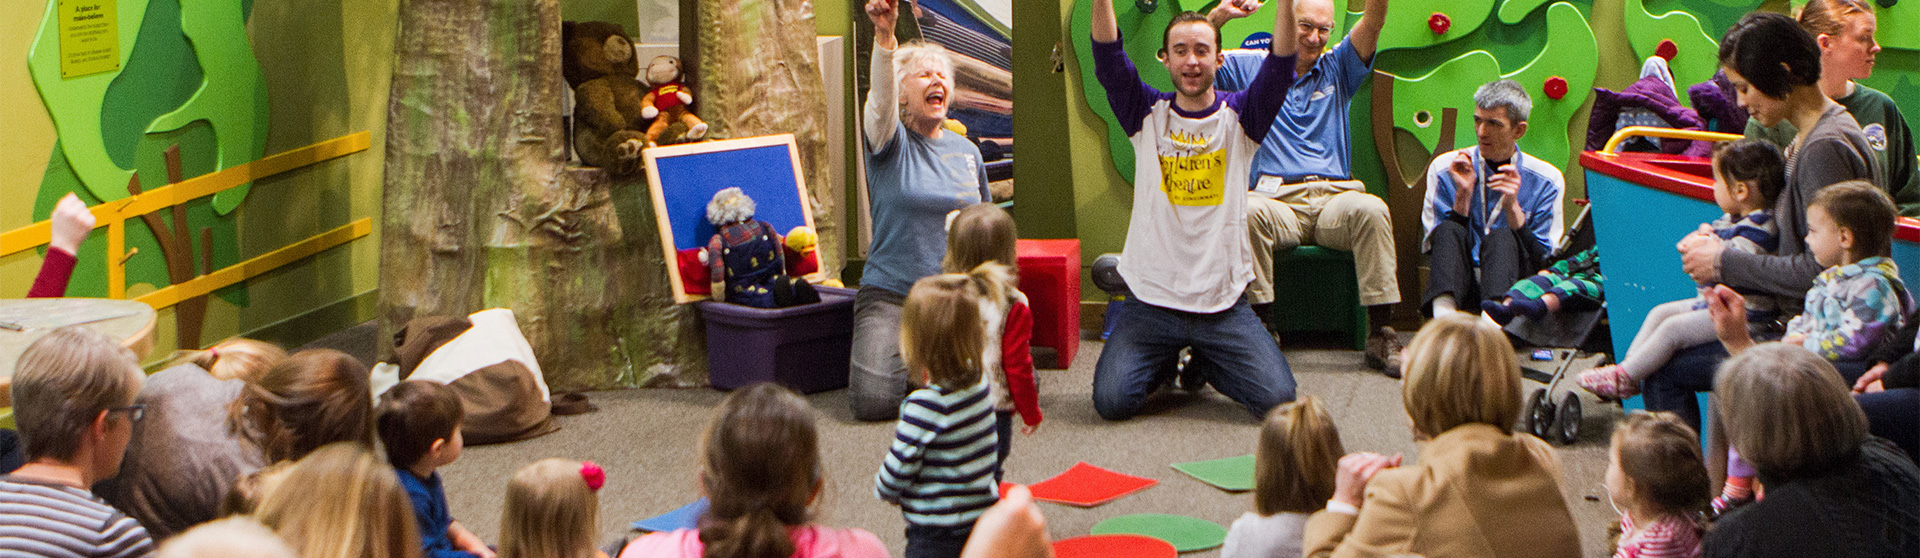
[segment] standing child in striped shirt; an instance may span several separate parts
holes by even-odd
[[[906,521],[906,558],[958,557],[978,517],[997,501],[996,482],[998,440],[990,382],[982,382],[982,357],[986,342],[979,308],[987,277],[944,273],[917,281],[904,302],[901,321],[901,353],[909,371],[926,379],[926,386],[910,393],[902,404],[892,446],[876,478],[875,495],[883,500],[900,506]]]

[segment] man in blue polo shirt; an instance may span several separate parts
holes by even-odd
[[[1367,364],[1397,377],[1400,345],[1390,323],[1392,306],[1401,301],[1396,276],[1396,251],[1387,207],[1383,200],[1366,192],[1364,184],[1351,178],[1349,102],[1368,76],[1386,14],[1388,0],[1367,0],[1365,13],[1345,40],[1327,50],[1335,14],[1332,0],[1296,0],[1294,10],[1298,56],[1295,68],[1298,78],[1288,92],[1285,104],[1254,158],[1246,213],[1255,277],[1248,289],[1249,300],[1263,317],[1273,300],[1273,250],[1311,244],[1353,252],[1361,303],[1368,307],[1373,328],[1365,352]],[[1240,90],[1252,81],[1267,50],[1230,50],[1215,79],[1221,90]],[[1260,9],[1257,1],[1223,1],[1208,17],[1217,26]]]

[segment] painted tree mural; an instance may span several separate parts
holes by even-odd
[[[28,69],[59,134],[36,197],[33,217],[45,220],[58,199],[72,191],[91,204],[124,198],[140,190],[256,160],[263,154],[268,110],[262,71],[250,47],[246,26],[250,0],[118,0],[119,70],[70,78],[61,77],[56,0],[50,0],[28,59]],[[234,210],[246,196],[245,186],[143,219],[127,228],[127,276],[132,294],[172,284],[239,260]],[[106,296],[103,242],[86,242],[68,294],[75,296]],[[198,324],[207,300],[184,302],[175,312],[180,347],[199,347]],[[229,287],[216,294],[230,304],[246,305],[245,287]]]

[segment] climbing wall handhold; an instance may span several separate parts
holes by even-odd
[[[1440,35],[1445,34],[1451,25],[1451,19],[1443,13],[1434,12],[1428,20],[1428,26],[1435,35]]]
[[[1565,78],[1558,76],[1553,76],[1546,80],[1543,86],[1544,93],[1551,99],[1556,100],[1562,99],[1568,92],[1569,87]]]
[[[1678,46],[1670,39],[1663,39],[1656,48],[1655,55],[1670,62],[1678,55]]]

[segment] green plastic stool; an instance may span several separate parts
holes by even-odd
[[[1291,249],[1277,249],[1274,256],[1274,303],[1270,308],[1270,321],[1280,333],[1303,331],[1344,333],[1350,337],[1353,350],[1364,350],[1369,330],[1367,313],[1359,301],[1353,258],[1350,252],[1309,245]]]

